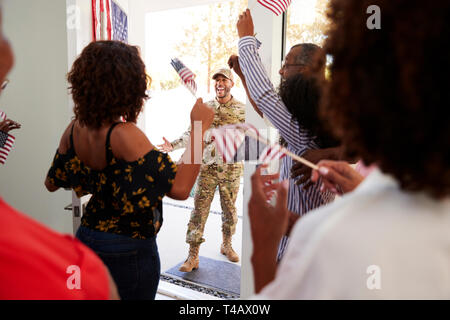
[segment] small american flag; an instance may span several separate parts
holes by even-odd
[[[0,122],[4,121],[6,118],[6,113],[2,111],[0,111]]]
[[[261,154],[260,161],[263,163],[268,163],[274,160],[278,160],[286,156],[285,150],[282,146],[278,144],[273,144],[275,145],[270,145],[265,148]]]
[[[263,6],[270,10],[277,15],[277,16],[285,11],[290,4],[292,0],[258,0],[257,2],[261,4]]]
[[[254,137],[259,137],[259,133],[257,129],[251,124],[246,123],[244,124],[239,124],[227,125],[216,128],[211,130],[211,136],[214,141],[216,148],[221,155],[225,163],[233,162],[234,157],[241,144],[243,143],[247,134]]]
[[[4,164],[6,160],[8,155],[12,148],[14,143],[15,137],[7,133],[0,131],[0,164]]]
[[[182,63],[178,58],[173,58],[175,59],[171,59],[171,64],[175,70],[179,75],[180,76],[183,83],[190,91],[194,96],[196,96],[197,86],[194,80],[195,74]]]

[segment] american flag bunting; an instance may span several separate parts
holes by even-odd
[[[126,14],[114,0],[92,0],[93,31],[93,41],[106,40],[115,40],[122,41],[126,43],[128,42],[128,19]]]

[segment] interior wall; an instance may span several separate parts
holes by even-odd
[[[59,0],[42,0],[38,1],[20,0],[3,0],[3,23],[5,35],[9,38],[15,54],[15,66],[9,76],[10,83],[0,97],[0,109],[5,111],[10,118],[22,124],[22,128],[11,133],[16,137],[14,149],[10,153],[5,165],[0,166],[0,194],[2,198],[16,208],[56,230],[70,233],[72,221],[70,214],[62,209],[71,202],[71,193],[63,190],[51,193],[44,188],[44,180],[58,145],[60,137],[67,125],[70,117],[69,112],[66,76],[68,64],[66,17],[66,2]]]
[[[146,0],[120,0],[123,2],[128,2],[128,19],[129,27],[128,31],[129,37],[129,44],[138,46],[140,48],[142,60],[145,62],[145,58],[146,44],[145,36],[146,32],[145,27],[145,18],[146,10],[145,12]],[[146,128],[144,111],[145,113],[145,107],[143,112],[142,112],[138,119],[137,124],[140,129],[144,132]]]

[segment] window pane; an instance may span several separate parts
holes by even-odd
[[[286,53],[294,45],[300,43],[313,43],[322,46],[325,38],[324,34],[328,24],[328,20],[326,16],[326,11],[329,1],[330,0],[298,0],[292,2],[287,12],[286,48]]]

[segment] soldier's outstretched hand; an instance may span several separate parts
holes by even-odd
[[[173,147],[171,143],[164,137],[163,138],[164,142],[163,144],[157,145],[158,149],[165,153],[173,151]]]

